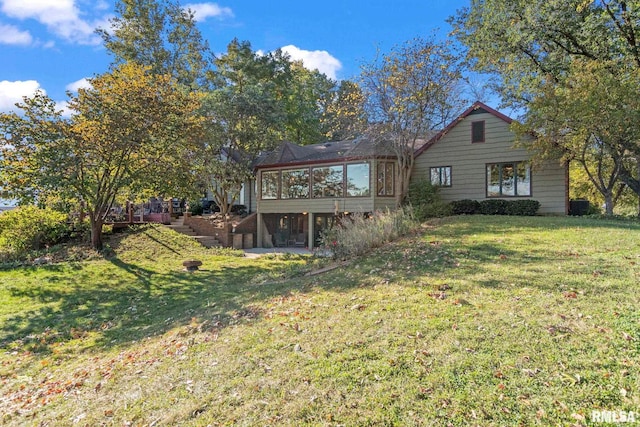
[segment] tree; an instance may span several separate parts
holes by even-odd
[[[0,115],[0,140],[2,163],[0,171],[5,188],[12,197],[32,201],[46,194],[57,193],[62,197],[82,200],[86,206],[91,224],[91,241],[94,248],[100,250],[102,246],[102,226],[106,216],[117,198],[146,191],[161,195],[193,188],[195,177],[191,171],[190,166],[202,137],[202,119],[196,113],[200,103],[197,96],[183,93],[170,76],[152,74],[148,68],[133,64],[123,64],[109,72],[91,79],[92,88],[79,90],[78,95],[70,98],[69,109],[74,113],[69,120],[62,117],[53,100],[40,93],[18,105],[25,115],[13,113]]]
[[[611,74],[606,63],[585,60],[581,58],[574,60],[560,80],[561,84],[552,82],[542,87],[539,94],[530,102],[524,125],[516,126],[520,134],[535,128],[537,137],[531,144],[531,148],[536,151],[539,158],[560,158],[564,161],[574,161],[580,164],[594,187],[601,195],[604,201],[607,214],[612,214],[616,200],[620,197],[626,185],[620,182],[620,176],[623,169],[631,169],[635,160],[627,143],[640,139],[640,127],[629,125],[640,119],[640,103],[635,95],[640,88],[640,79],[634,78],[621,79]]]
[[[105,47],[113,56],[116,64],[134,62],[151,67],[151,72],[158,74],[168,74],[174,77],[178,83],[196,90],[208,83],[208,75],[211,71],[211,55],[208,44],[203,38],[196,25],[193,12],[180,6],[179,2],[171,0],[118,0],[115,7],[117,16],[110,20],[110,29],[97,29],[103,39]]]
[[[365,109],[365,98],[361,88],[354,82],[347,80],[342,80],[323,102],[322,111],[321,123],[324,136],[329,140],[334,141],[352,139],[360,135],[364,134],[367,128],[368,121]]]
[[[301,61],[292,62],[288,56],[283,56],[282,61],[288,62],[289,74],[286,87],[281,87],[282,98],[286,115],[282,139],[302,145],[314,144],[326,140],[322,127],[323,106],[332,96],[336,83],[317,70],[307,70]]]
[[[238,196],[243,183],[247,182],[251,176],[251,163],[260,152],[274,148],[282,135],[281,131],[286,120],[286,111],[282,96],[283,91],[290,80],[289,63],[276,54],[259,55],[252,50],[249,42],[234,40],[228,46],[226,53],[215,59],[216,70],[214,84],[215,89],[207,94],[202,111],[209,123],[203,163],[205,183],[212,191],[216,203],[220,206],[222,215],[226,213]]]
[[[464,101],[460,93],[462,74],[462,65],[450,42],[438,42],[432,37],[428,39],[416,38],[377,58],[374,62],[362,66],[361,85],[367,100],[367,111],[369,118],[375,125],[370,132],[373,138],[390,141],[397,158],[398,203],[403,202],[406,197],[413,167],[415,150],[419,139],[428,138],[434,130],[440,129],[461,111]]]
[[[637,36],[640,23],[640,0],[516,0],[507,2],[499,0],[475,0],[470,7],[461,9],[450,21],[454,28],[454,33],[468,48],[468,58],[478,71],[491,73],[497,77],[494,83],[508,103],[527,107],[531,111],[533,102],[544,95],[546,86],[568,87],[576,60],[600,67],[600,77],[609,72],[610,77],[606,81],[614,84],[610,91],[616,91],[615,81],[621,81],[637,87],[638,73],[640,69],[640,40]],[[607,148],[611,154],[620,158],[640,155],[640,145],[636,136],[624,141],[600,135],[594,127],[602,118],[584,122],[584,132],[595,136],[606,144],[614,143]],[[619,178],[640,196],[640,179],[626,161],[620,164]],[[628,127],[638,127],[633,116],[636,110],[631,105],[623,107],[615,117],[620,120],[616,126],[626,122]]]

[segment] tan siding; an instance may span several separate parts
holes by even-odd
[[[301,213],[305,212],[318,213],[334,213],[337,201],[339,212],[369,212],[373,210],[373,198],[368,198],[346,198],[324,199],[298,199],[276,200],[260,200],[258,209],[262,213]]]
[[[430,167],[451,166],[452,186],[440,189],[443,199],[449,201],[465,199],[482,200],[486,198],[486,164],[491,163],[528,160],[530,156],[527,150],[521,147],[514,147],[515,138],[506,122],[491,114],[483,113],[468,116],[452,129],[439,141],[419,156],[416,160],[412,180],[418,180],[424,178],[428,179]],[[564,214],[566,201],[565,168],[549,161],[541,168],[532,170],[532,197],[525,198],[538,200],[541,204],[540,213],[548,213]],[[485,142],[471,144],[471,122],[485,120]]]

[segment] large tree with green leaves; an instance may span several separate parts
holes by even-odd
[[[370,134],[373,138],[390,141],[397,157],[397,197],[399,204],[405,200],[413,168],[415,153],[419,139],[428,138],[436,129],[440,129],[462,111],[465,101],[461,95],[462,64],[449,41],[440,42],[433,36],[427,39],[416,38],[394,48],[388,53],[380,55],[372,62],[362,66],[361,79],[361,86],[366,97],[368,118],[376,125],[371,127]]]
[[[289,64],[278,52],[274,54],[260,55],[253,51],[249,42],[234,40],[228,45],[227,52],[215,59],[214,89],[207,94],[204,105],[203,112],[209,123],[209,132],[206,139],[206,148],[203,159],[203,184],[208,185],[222,213],[226,214],[229,208],[237,198],[243,183],[247,182],[252,174],[251,163],[261,151],[272,149],[282,137],[282,130],[287,119],[285,105],[282,95],[291,78]]]
[[[549,96],[548,85],[561,89],[574,90],[572,82],[583,77],[581,68],[575,66],[577,60],[584,67],[598,67],[598,76],[613,86],[603,88],[601,83],[597,89],[605,91],[594,106],[609,111],[605,100],[607,93],[617,93],[620,83],[637,87],[640,67],[640,0],[516,0],[507,2],[500,0],[473,0],[470,7],[461,9],[450,21],[458,38],[468,47],[468,58],[478,71],[491,73],[498,78],[493,81],[506,102],[526,107],[529,111],[528,118],[538,115],[530,124],[531,129],[540,132],[535,126],[544,110],[534,111],[537,106],[545,103],[541,98]],[[636,110],[632,99],[627,96],[614,102],[620,107],[618,114],[610,114],[606,118],[596,113],[590,116],[575,109],[572,114],[583,114],[581,131],[606,144],[611,160],[640,154],[640,146],[637,131],[625,132],[625,140],[600,134],[599,123],[608,120],[618,120],[611,128],[639,127],[634,117]],[[619,178],[640,196],[640,176],[625,162],[620,164]],[[554,121],[552,116],[547,116],[546,132],[561,135],[566,132],[561,121]],[[552,142],[553,146],[564,143],[558,140]],[[632,101],[627,105],[620,101]]]
[[[551,81],[541,86],[539,94],[531,100],[525,123],[516,125],[516,130],[527,135],[531,129],[535,129],[537,137],[531,141],[530,148],[536,151],[538,158],[555,158],[579,163],[592,185],[600,194],[604,201],[607,214],[613,214],[614,205],[627,185],[619,180],[623,170],[632,170],[636,161],[629,143],[640,139],[640,127],[633,125],[640,117],[640,103],[636,95],[640,89],[640,78],[620,79],[609,71],[607,62],[598,62],[576,57],[567,69],[567,73],[562,78],[562,84]],[[638,74],[640,70],[629,70],[627,76]]]
[[[151,67],[151,72],[158,74],[168,74],[174,77],[178,83],[196,90],[208,83],[207,75],[211,70],[211,62],[212,58],[207,41],[203,39],[201,33],[197,27],[193,11],[183,7],[176,0],[117,0],[115,8],[116,16],[110,20],[110,29],[101,28],[97,31],[103,38],[105,48],[113,55],[115,64],[134,62]]]
[[[73,114],[70,118],[63,117],[53,101],[41,92],[19,104],[22,114],[11,113],[0,115],[0,157],[2,161],[0,172],[4,189],[10,196],[25,201],[33,201],[52,193],[67,199],[82,200],[86,206],[91,224],[91,241],[94,248],[102,249],[102,226],[110,209],[119,197],[144,193],[166,195],[194,188],[195,177],[190,166],[201,141],[203,120],[197,113],[200,103],[198,95],[185,93],[171,76],[154,74],[148,68],[133,64],[123,64],[109,72],[91,79],[92,88],[80,89],[78,95],[70,98],[68,105]]]

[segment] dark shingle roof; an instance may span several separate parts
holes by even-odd
[[[272,151],[261,156],[256,162],[256,167],[277,166],[284,166],[294,164],[301,164],[322,163],[334,161],[344,161],[356,159],[395,156],[388,142],[382,141],[376,141],[366,138],[356,138],[358,139],[329,142],[304,146],[300,146],[289,142],[283,142],[279,147]]]

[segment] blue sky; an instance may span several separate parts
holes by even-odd
[[[450,27],[444,21],[458,9],[467,5],[470,0],[410,0],[386,1],[326,0],[322,2],[299,0],[223,0],[219,2],[204,2],[197,0],[182,0],[181,4],[195,10],[200,30],[214,52],[224,52],[228,43],[234,38],[250,41],[254,49],[266,52],[282,48],[295,59],[301,59],[307,68],[316,68],[335,79],[349,79],[358,75],[360,63],[372,61],[378,48],[384,53],[394,46],[417,36],[426,36],[439,29],[439,35],[445,37]],[[0,111],[11,111],[15,102],[39,89],[43,90],[62,106],[66,99],[65,90],[75,90],[88,77],[107,71],[111,59],[94,32],[96,27],[108,28],[109,18],[113,16],[115,0],[0,0],[0,57],[3,63],[0,69]]]

